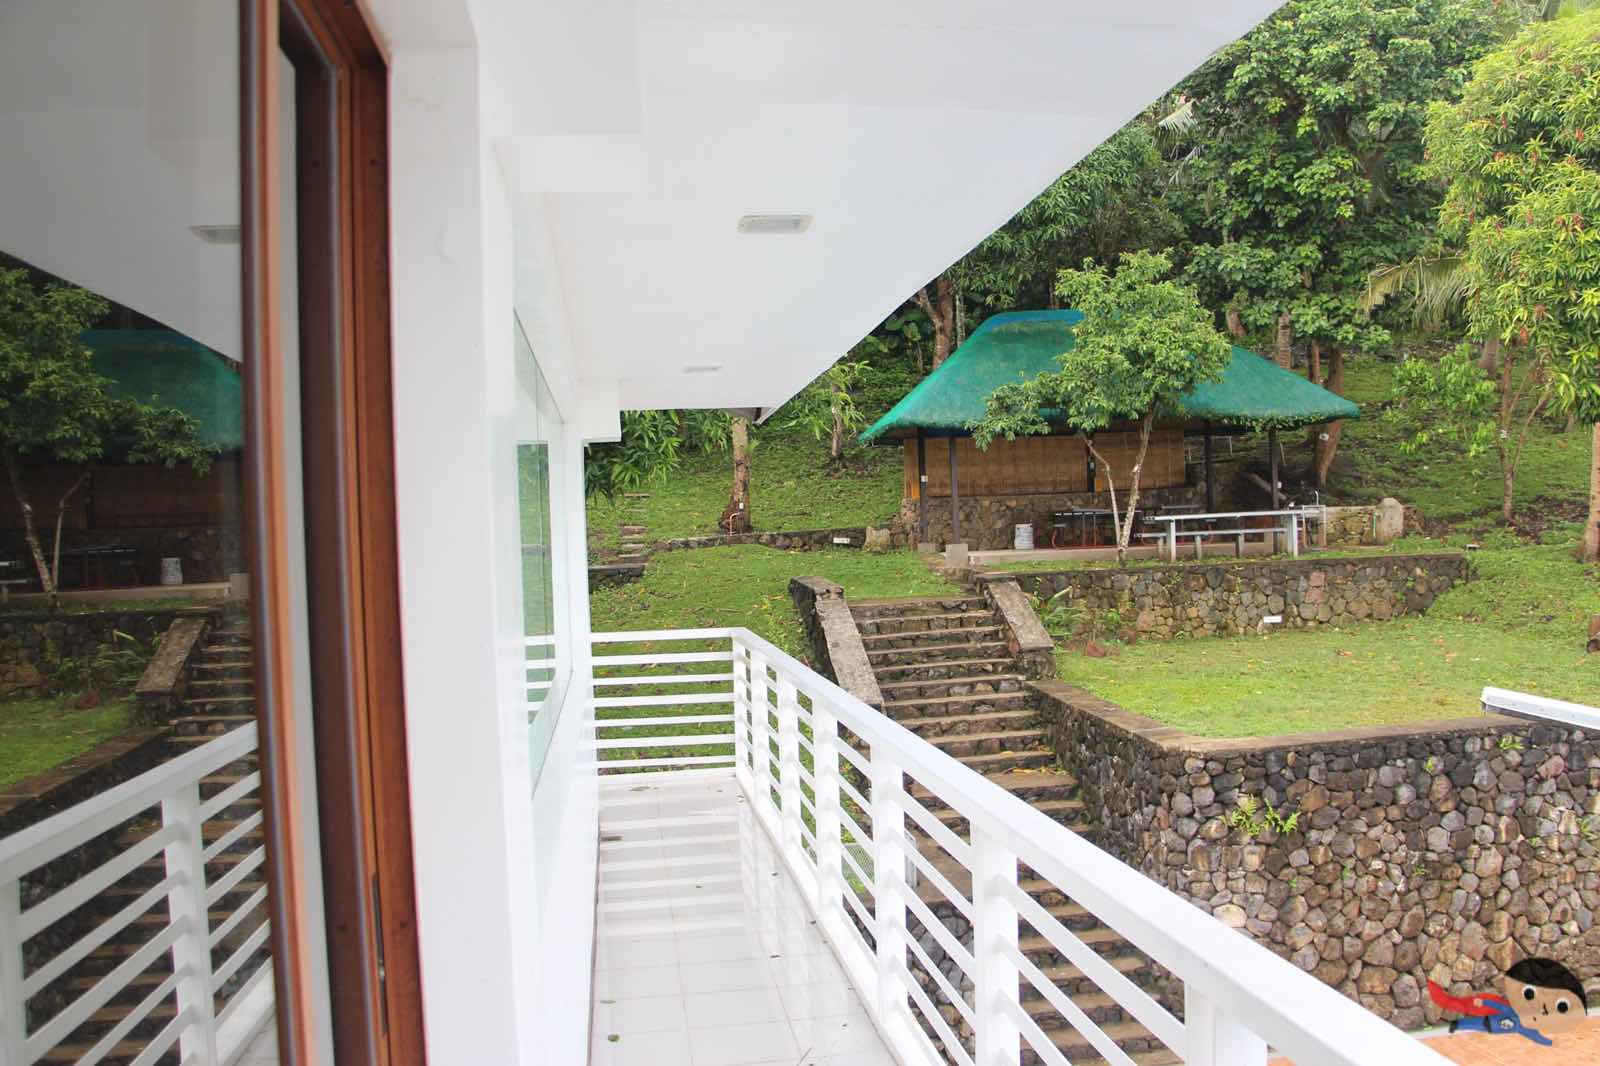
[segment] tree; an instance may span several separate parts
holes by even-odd
[[[720,410],[660,410],[622,411],[620,441],[585,446],[585,494],[613,497],[620,493],[637,492],[651,485],[658,485],[680,468],[685,457],[696,454],[722,453],[728,450],[729,416]]]
[[[855,354],[870,352],[881,353],[887,349],[877,338],[869,336],[856,346],[851,355],[837,362],[809,385],[784,408],[789,412],[784,425],[808,431],[818,441],[829,440],[829,461],[834,464],[842,462],[846,434],[861,429],[866,423],[866,418],[856,402],[855,391],[870,373],[871,365],[865,358],[852,358]]]
[[[81,288],[54,282],[39,283],[26,268],[0,269],[0,459],[22,516],[25,538],[44,592],[53,607],[59,604],[58,578],[62,528],[68,505],[89,478],[93,463],[107,457],[138,463],[187,464],[199,474],[207,470],[217,449],[200,441],[197,421],[177,409],[114,397],[107,392],[110,380],[93,371],[91,350],[81,342],[81,334],[106,313],[109,304]],[[78,475],[56,503],[52,547],[48,563],[40,537],[37,513],[20,463],[24,456],[40,456],[77,467]]]
[[[1518,360],[1542,398],[1586,421],[1600,420],[1600,359],[1600,249],[1592,223],[1600,214],[1600,97],[1595,87],[1600,65],[1600,11],[1534,24],[1478,64],[1458,103],[1436,105],[1429,114],[1427,144],[1433,174],[1449,182],[1440,217],[1444,236],[1462,246],[1466,270],[1476,291],[1468,308],[1475,335],[1500,341],[1502,365]],[[1589,518],[1582,547],[1587,560],[1600,559],[1600,431],[1594,431]],[[1503,511],[1509,521],[1509,499]]]
[[[750,532],[753,527],[750,515],[750,458],[749,419],[735,415],[731,422],[731,445],[733,460],[733,473],[730,500],[722,515],[721,530],[729,534]]]
[[[1271,336],[1279,364],[1289,365],[1296,337],[1310,345],[1312,379],[1339,392],[1345,351],[1376,348],[1388,340],[1387,331],[1366,316],[1359,297],[1373,268],[1417,256],[1428,243],[1440,191],[1421,170],[1427,104],[1459,93],[1469,63],[1494,45],[1507,19],[1494,0],[1291,0],[1263,24],[1207,61],[1181,88],[1191,105],[1197,150],[1188,164],[1199,227],[1185,275],[1240,328]],[[1337,449],[1339,427],[1336,422],[1315,432],[1317,482],[1324,483]]]
[[[1118,561],[1125,561],[1139,498],[1140,477],[1152,430],[1159,418],[1179,415],[1181,398],[1201,382],[1220,380],[1230,358],[1231,346],[1190,287],[1165,278],[1172,268],[1168,256],[1149,252],[1124,253],[1114,274],[1086,260],[1083,269],[1062,271],[1058,283],[1059,296],[1086,316],[1074,329],[1074,348],[1058,357],[1061,369],[1000,387],[988,398],[984,420],[971,427],[978,447],[985,448],[997,437],[1048,433],[1052,428],[1043,411],[1058,410],[1064,423],[1080,435],[1106,477],[1118,538]],[[1139,448],[1128,478],[1125,516],[1119,513],[1114,469],[1094,444],[1093,433],[1129,419],[1138,423]]]

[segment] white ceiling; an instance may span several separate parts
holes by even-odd
[[[617,381],[623,408],[777,406],[837,358],[915,290],[993,230],[1054,178],[1221,46],[1240,35],[1277,6],[1276,0],[1150,0],[1109,14],[1102,0],[808,0],[482,0],[473,11],[487,63],[486,99],[512,189],[518,235],[558,277],[570,342],[584,378]],[[810,231],[798,236],[741,236],[735,224],[744,213],[814,214]],[[716,373],[685,374],[684,366],[718,366]]]

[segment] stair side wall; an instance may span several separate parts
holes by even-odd
[[[822,578],[802,576],[791,579],[790,592],[800,614],[811,650],[815,668],[844,689],[870,706],[881,711],[884,700],[859,632],[841,586]]]

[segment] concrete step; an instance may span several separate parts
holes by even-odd
[[[230,654],[207,659],[197,659],[193,664],[194,673],[200,677],[212,677],[234,671],[249,671],[253,669],[253,661],[246,657]]]
[[[1134,1021],[1119,1021],[1100,1026],[1102,1033],[1116,1043],[1121,1050],[1130,1055],[1169,1052],[1144,1026]],[[1102,1061],[1087,1037],[1072,1028],[1051,1028],[1042,1026],[1065,1058],[1075,1066]],[[1181,1062],[1176,1056],[1164,1059],[1152,1058],[1142,1061],[1137,1057],[1133,1060],[1140,1066],[1153,1066],[1160,1062]],[[1024,1050],[1023,1063],[1043,1061],[1041,1057],[1029,1050]]]
[[[1007,710],[1020,710],[1026,707],[1026,693],[1019,690],[1012,692],[1000,692],[984,694],[953,695],[926,698],[886,700],[883,706],[884,712],[899,721],[906,717],[923,718],[945,715],[958,715]]]
[[[1053,800],[1074,798],[1078,790],[1078,783],[1072,775],[1058,769],[1053,768],[1048,770],[1015,771],[1011,772],[996,771],[986,775],[988,779],[1032,805]],[[930,810],[938,811],[948,809],[943,801],[920,784],[913,784],[910,794]]]
[[[194,677],[189,683],[188,692],[191,698],[213,698],[218,696],[241,695],[249,695],[253,693],[253,679],[248,676],[223,676],[213,672]]]
[[[197,736],[203,739],[212,739],[256,721],[254,713],[230,713],[242,708],[243,703],[250,703],[253,711],[253,697],[219,697],[200,701],[186,700],[186,706],[198,706],[205,704],[222,703],[226,710],[222,713],[210,713],[212,709],[208,706],[200,713],[189,714],[173,720],[171,726],[174,740],[183,740]]]
[[[233,716],[244,717],[254,720],[255,700],[253,693],[224,695],[202,695],[190,696],[183,701],[183,706],[188,709],[188,713],[177,721],[182,721],[186,718],[203,717],[224,717]]]
[[[1056,766],[1055,752],[1040,748],[1020,751],[1005,750],[983,753],[956,755],[959,761],[977,772],[990,776],[994,774],[1026,769],[1040,769]]]
[[[1023,693],[1023,675],[1012,673],[994,673],[931,678],[923,676],[885,683],[880,680],[879,687],[886,699],[900,702],[958,696],[990,696],[1002,693]]]
[[[977,641],[956,639],[957,634],[946,634],[945,642],[917,644],[906,647],[867,647],[868,658],[875,671],[886,666],[905,666],[920,667],[937,664],[941,660],[955,660],[990,657],[1006,654],[1007,646],[1002,640],[981,640]]]
[[[1042,974],[1059,988],[1071,994],[1101,991],[1076,965],[1063,962],[1040,967]],[[1138,983],[1138,979],[1152,973],[1153,967],[1149,960],[1141,954],[1129,951],[1108,956],[1106,960],[1114,969]]]
[[[894,633],[907,633],[953,629],[982,624],[994,624],[998,621],[989,609],[956,611],[938,611],[860,619],[856,619],[857,628],[864,636]]]
[[[995,624],[978,624],[974,625],[954,625],[944,628],[901,632],[879,633],[861,636],[861,640],[869,653],[878,650],[898,648],[916,649],[924,652],[956,642],[981,643],[1000,643],[1003,639],[1001,626]]]
[[[916,597],[897,599],[880,599],[854,600],[850,602],[852,616],[860,621],[909,615],[987,609],[987,601],[981,596],[957,596],[946,597]]]
[[[1131,954],[1133,949],[1119,933],[1099,923],[1091,926],[1074,930],[1079,939],[1102,956]],[[1067,963],[1069,959],[1042,935],[1030,934],[1020,937],[1018,948],[1031,961],[1042,968]]]
[[[934,659],[922,662],[910,662],[877,666],[874,672],[880,682],[880,688],[887,687],[901,680],[912,680],[917,678],[980,677],[1010,674],[1015,668],[1015,661],[1007,656],[969,659]]]
[[[1085,808],[1081,800],[1074,798],[1029,800],[1030,805],[1059,823],[1073,829],[1085,827],[1086,819]],[[934,812],[939,821],[965,839],[969,835],[970,824],[966,816],[950,808],[946,807]]]
[[[922,717],[895,717],[896,721],[924,738],[937,742],[937,738],[952,738],[960,736],[976,736],[1008,731],[1018,731],[1034,722],[1036,715],[1030,709],[996,710],[985,713],[933,715]]]

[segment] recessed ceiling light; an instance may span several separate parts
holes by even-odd
[[[694,374],[715,373],[723,368],[719,365],[687,365],[683,367],[683,372],[687,374]]]
[[[738,232],[746,234],[797,234],[806,232],[814,217],[807,214],[752,214],[743,216],[738,221]]]
[[[241,229],[239,225],[196,225],[189,227],[191,232],[201,239],[212,244],[239,244],[241,240]]]

